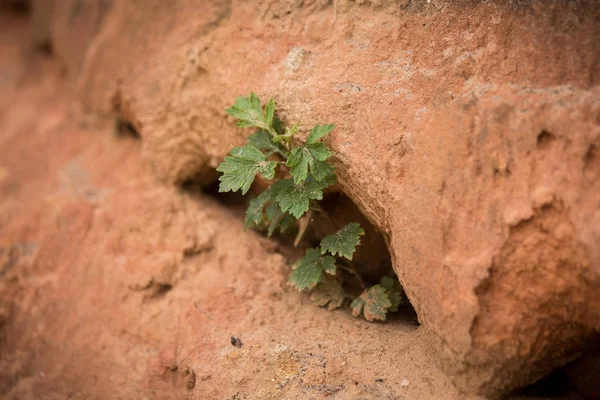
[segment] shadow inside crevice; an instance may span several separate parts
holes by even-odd
[[[276,244],[276,250],[290,260],[295,260],[301,257],[306,249],[319,246],[321,240],[326,236],[334,233],[349,223],[354,222],[359,223],[365,232],[351,262],[360,275],[367,287],[378,284],[384,276],[398,279],[393,269],[387,242],[384,236],[360,210],[350,197],[340,191],[325,193],[319,204],[325,213],[311,212],[305,214],[309,220],[308,227],[298,240],[299,226],[293,225],[283,233],[277,231],[270,237]],[[246,196],[239,192],[219,192],[219,181],[215,180],[207,185],[201,183],[205,180],[195,179],[188,179],[181,187],[182,191],[192,196],[209,196],[225,207],[236,217],[243,220],[249,201],[259,195],[264,189],[255,184]],[[397,312],[389,313],[387,320],[419,326],[418,317],[408,298],[404,295],[404,302],[399,308]],[[344,290],[355,296],[359,296],[363,289],[361,282],[355,277],[345,271],[338,269],[342,279]],[[267,236],[266,226],[255,227],[260,234]]]
[[[596,400],[600,399],[600,334],[597,333],[588,341],[580,356],[572,362],[553,370],[548,374],[534,383],[523,388],[518,389],[507,396],[504,400]]]

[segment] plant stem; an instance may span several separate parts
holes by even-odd
[[[323,216],[333,230],[336,231],[338,229],[330,218],[326,210],[323,209],[317,201],[311,200],[311,209],[317,212],[322,216]]]
[[[300,242],[304,236],[312,219],[313,215],[313,210],[309,210],[305,216],[301,218],[303,218],[303,220],[299,220],[298,225],[299,223],[299,228],[298,232],[294,241],[294,247],[297,247]]]
[[[355,277],[361,286],[362,290],[366,289],[366,285],[363,279],[354,266],[352,262],[346,261],[347,265],[337,264],[340,268],[348,272]],[[322,215],[327,221],[335,232],[337,229],[333,221],[329,217],[327,212],[320,206],[320,204],[312,200],[311,209],[316,211]]]
[[[360,275],[356,270],[352,263],[348,263],[348,265],[338,264],[338,267],[344,270],[354,276],[357,280],[361,286],[363,290],[367,287],[364,281]]]

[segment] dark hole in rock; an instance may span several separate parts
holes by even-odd
[[[300,259],[307,248],[319,246],[321,239],[336,232],[349,223],[358,222],[365,231],[365,235],[361,237],[361,243],[357,248],[351,263],[359,273],[366,287],[379,284],[383,276],[388,276],[394,279],[398,279],[393,271],[391,259],[386,240],[379,230],[370,222],[351,199],[342,192],[326,192],[320,204],[327,217],[315,212],[310,212],[304,215],[311,218],[307,229],[298,241],[299,224],[294,224],[282,234],[276,231],[271,238],[277,243],[277,250],[287,258],[291,260]],[[181,189],[194,195],[202,194],[210,196],[225,206],[240,219],[244,219],[249,200],[257,197],[267,187],[268,182],[257,181],[245,196],[241,195],[241,191],[222,193],[218,191],[219,185],[218,179],[208,186],[201,185],[197,180],[191,179],[184,183]],[[406,296],[397,313],[388,314],[388,319],[409,322],[418,326],[417,314]],[[361,282],[349,273],[339,269],[338,273],[342,275],[344,290],[358,297],[362,291]],[[267,226],[262,226],[254,229],[267,236]],[[340,258],[339,262],[346,262]]]
[[[552,371],[547,375],[536,382],[509,395],[506,400],[536,400],[540,399],[563,400],[589,400],[600,399],[600,380],[597,379],[600,375],[600,334],[596,334],[589,340],[588,345],[577,359],[567,364]]]
[[[321,207],[325,210],[327,217],[315,213],[313,218],[312,227],[311,246],[317,246],[322,238],[336,232],[350,222],[358,222],[365,231],[365,235],[361,237],[361,243],[357,248],[352,261],[366,282],[371,285],[379,283],[381,277],[392,269],[391,257],[389,253],[385,239],[363,214],[352,200],[341,192],[326,194],[321,203]]]
[[[120,118],[116,118],[115,123],[114,132],[116,137],[123,138],[128,138],[140,141],[141,137],[138,131],[132,123],[126,120]]]
[[[385,275],[397,280],[398,279],[393,269],[387,242],[384,236],[360,210],[353,200],[342,192],[326,193],[320,205],[326,213],[327,217],[315,213],[312,224],[312,242],[309,246],[318,246],[322,238],[335,232],[349,223],[358,221],[365,233],[361,238],[361,242],[353,256],[352,263],[360,274],[366,285],[370,286],[378,284]],[[397,312],[388,314],[388,321],[396,320],[409,322],[418,326],[417,314],[405,295],[404,302],[399,308]],[[362,289],[356,280],[345,279],[344,283],[351,282],[349,290],[353,290],[356,295],[360,294]]]
[[[234,212],[242,217],[245,211],[246,205],[249,200],[249,195],[245,196],[241,194],[241,191],[233,192],[219,192],[219,181],[216,180],[207,185],[202,185],[199,179],[190,179],[183,184],[183,190],[199,193],[212,197],[225,206],[229,208],[235,209]],[[218,176],[218,172],[215,171],[215,176]]]
[[[584,160],[584,172],[585,176],[593,182],[597,181],[597,180],[600,175],[600,160],[598,147],[596,144],[592,144],[588,149],[585,155]]]
[[[46,39],[36,44],[35,45],[34,50],[39,53],[48,57],[52,57],[54,52],[53,46],[51,41],[48,39]]]
[[[156,283],[154,288],[153,291],[152,297],[159,297],[163,296],[173,288],[174,287],[170,284],[166,283]]]
[[[586,153],[584,161],[587,164],[593,163],[598,157],[598,148],[595,144],[591,144]]]
[[[554,371],[545,377],[531,385],[522,389],[517,393],[508,397],[507,400],[528,399],[578,399],[581,397],[573,397],[577,396],[570,384],[567,376],[563,368],[561,368]]]
[[[545,130],[543,130],[538,134],[537,139],[537,144],[538,148],[543,149],[548,149],[553,141],[556,139],[555,135]]]
[[[29,0],[0,0],[0,10],[5,10],[11,12],[15,14],[21,14],[25,15],[30,13],[31,5]]]

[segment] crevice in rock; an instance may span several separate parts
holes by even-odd
[[[392,268],[391,257],[383,236],[362,213],[354,202],[342,192],[338,192],[325,195],[320,204],[327,213],[328,218],[316,214],[311,227],[311,235],[307,237],[312,240],[306,245],[317,246],[322,238],[335,232],[350,222],[358,222],[366,233],[361,239],[361,244],[357,249],[353,259],[353,262],[365,281],[370,284],[378,284],[382,276],[390,272]]]
[[[48,38],[49,39],[45,39],[34,45],[34,51],[47,57],[53,57],[54,53],[54,48],[52,43],[50,39]]]
[[[556,136],[553,134],[545,130],[543,130],[538,134],[537,139],[537,144],[538,148],[544,150],[549,149],[552,143],[556,140]]]
[[[200,191],[204,194],[213,198],[226,207],[233,208],[245,208],[247,204],[248,200],[247,196],[242,195],[240,191],[236,192],[219,192],[219,181],[216,180],[208,185],[201,185],[199,181],[193,179],[185,182],[183,185],[184,190]],[[219,174],[215,170],[215,175]]]
[[[555,369],[545,376],[534,383],[523,388],[517,390],[507,396],[506,400],[546,399],[577,400],[590,400],[600,398],[600,383],[597,379],[600,374],[600,334],[598,334],[590,340],[580,356],[573,361],[565,365]]]
[[[598,147],[596,144],[591,144],[585,154],[584,159],[584,174],[593,180],[597,179],[598,176],[600,176],[600,159]]]
[[[14,14],[23,15],[29,15],[31,10],[31,4],[30,0],[4,0],[0,2],[0,10],[5,10]]]
[[[319,203],[327,215],[327,218],[316,213],[312,214],[310,222],[302,238],[296,246],[294,244],[298,231],[297,227],[292,226],[283,234],[276,231],[271,238],[276,244],[276,250],[289,260],[299,259],[304,253],[305,249],[318,246],[322,238],[335,232],[349,223],[358,222],[365,231],[365,235],[361,237],[361,243],[357,248],[353,258],[352,263],[365,283],[370,286],[380,283],[382,277],[387,276],[398,279],[393,269],[391,258],[387,243],[383,235],[360,210],[358,206],[345,194],[339,191],[325,192],[324,199]],[[193,196],[203,195],[211,197],[228,209],[238,218],[243,221],[248,202],[253,198],[259,195],[264,188],[262,184],[255,184],[245,196],[239,191],[222,193],[218,191],[220,181],[216,180],[208,185],[202,185],[200,179],[189,179],[181,185],[181,190]],[[398,312],[388,315],[388,321],[404,321],[418,326],[417,314],[406,297],[405,303],[399,308]],[[348,273],[342,271],[345,290],[357,296],[360,295],[361,289],[359,281]],[[260,233],[266,236],[268,230],[264,227],[255,229]]]
[[[130,116],[126,106],[123,102],[121,91],[118,89],[112,98],[112,108],[115,116],[114,123],[114,133],[116,137],[127,138],[138,140],[141,140],[141,136],[138,129]]]
[[[138,285],[130,286],[129,289],[133,291],[145,293],[145,299],[159,299],[163,297],[168,292],[173,288],[173,285],[170,283],[159,281],[153,278],[144,285]]]
[[[541,398],[546,399],[561,399],[565,398],[572,399],[578,399],[581,397],[574,397],[575,393],[570,383],[563,367],[555,370],[540,380],[530,385],[507,397],[507,400],[526,399],[537,399]]]
[[[115,117],[115,124],[114,131],[116,136],[120,138],[128,138],[136,140],[141,140],[141,136],[135,127],[132,123],[119,117]]]

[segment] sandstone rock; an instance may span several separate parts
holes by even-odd
[[[233,211],[207,195],[160,184],[140,156],[140,142],[129,137],[114,137],[109,125],[99,128],[83,124],[72,104],[69,88],[60,67],[38,70],[26,63],[18,86],[1,86],[0,103],[9,104],[0,115],[0,167],[6,171],[0,183],[0,396],[3,400],[66,399],[253,399],[356,398],[370,399],[411,397],[453,400],[461,395],[438,367],[430,331],[400,324],[375,325],[354,318],[346,311],[331,312],[309,304],[308,297],[285,287],[290,267],[273,242],[251,231],[243,233],[243,223]],[[16,32],[0,30],[0,53],[7,42],[6,36]],[[232,335],[244,342],[240,349],[231,344]],[[411,381],[410,387],[401,387],[399,375]],[[0,77],[12,65],[0,63]]]
[[[438,2],[300,2],[277,0],[249,2],[187,1],[164,2],[156,0],[140,3],[114,2],[85,52],[54,35],[57,54],[63,54],[85,108],[96,115],[109,116],[117,111],[140,132],[144,156],[162,179],[176,184],[191,178],[214,180],[213,170],[231,147],[243,143],[246,132],[235,129],[222,110],[236,97],[254,90],[264,98],[274,96],[285,121],[300,122],[303,130],[318,122],[335,122],[338,127],[330,140],[342,189],[386,236],[395,269],[419,315],[420,321],[435,334],[460,387],[469,392],[493,396],[531,381],[574,358],[588,337],[600,328],[600,120],[600,52],[598,11],[593,2],[493,4]],[[60,11],[52,18],[61,22]]]

